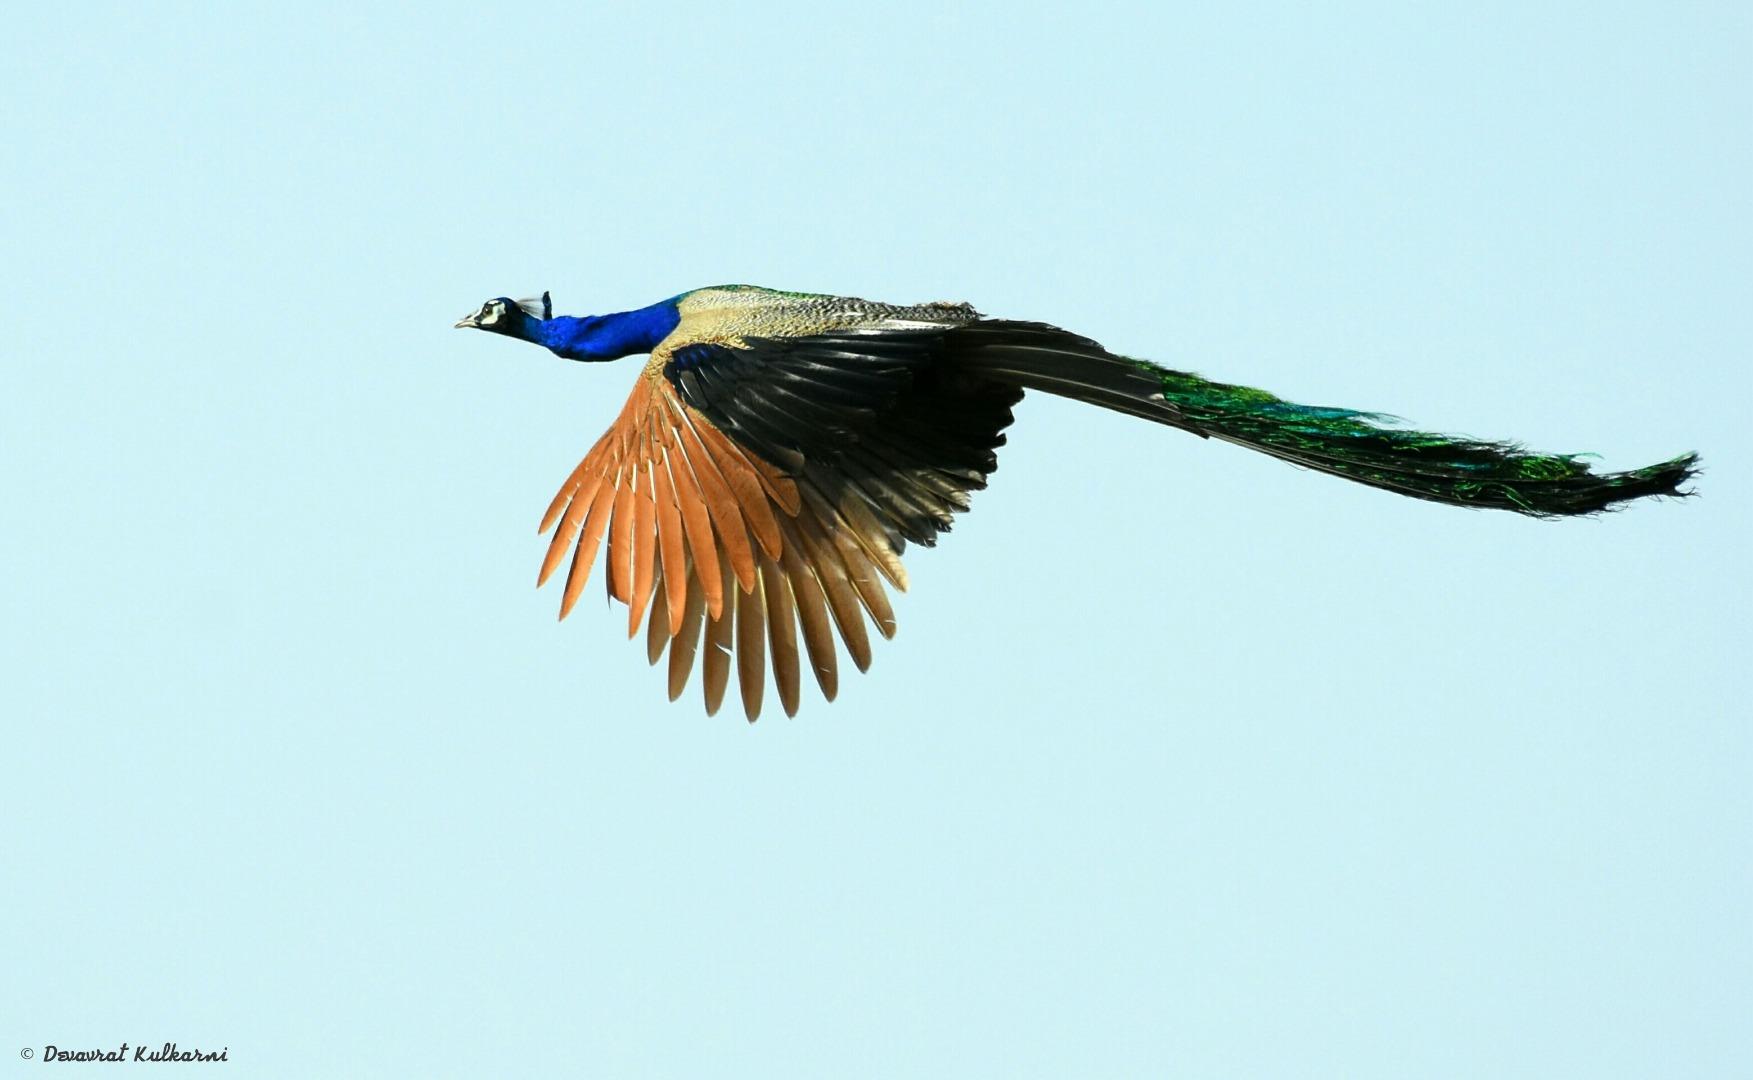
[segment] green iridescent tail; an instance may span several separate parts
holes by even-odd
[[[1532,453],[1513,443],[1486,441],[1396,428],[1394,418],[1377,413],[1294,404],[1258,389],[1215,382],[1110,353],[1094,342],[1039,324],[986,321],[956,332],[968,368],[1030,388],[1045,390],[1259,450],[1289,462],[1404,495],[1457,506],[1508,510],[1537,517],[1586,515],[1638,497],[1689,495],[1680,488],[1698,472],[1698,456],[1692,452],[1649,467],[1614,473],[1595,473],[1581,456]]]
[[[1614,473],[1594,473],[1580,456],[1532,453],[1514,444],[1482,441],[1390,427],[1395,418],[1355,410],[1305,406],[1286,402],[1260,390],[1212,382],[1197,376],[1141,365],[1159,378],[1164,400],[1175,407],[1193,430],[1263,451],[1284,460],[1413,497],[1455,505],[1509,510],[1534,516],[1566,516],[1598,512],[1616,503],[1651,495],[1674,495],[1697,470],[1697,454],[1688,454],[1644,468]]]

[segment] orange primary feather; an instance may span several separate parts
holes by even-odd
[[[759,475],[746,456],[711,424],[699,423],[695,427],[740,505],[743,515],[762,550],[770,557],[777,557],[780,545],[778,526],[772,514],[770,501],[763,489]],[[752,572],[744,586],[752,584]]]
[[[677,427],[685,454],[720,542],[721,554],[726,557],[739,584],[752,588],[754,577],[753,555],[735,496],[717,461],[708,452],[693,424],[684,422]]]
[[[633,591],[629,602],[629,638],[636,634],[647,604],[650,600],[656,571],[657,535],[657,514],[653,486],[652,463],[648,457],[636,473],[637,488],[634,497],[633,557]]]
[[[632,572],[633,489],[634,484],[627,474],[636,472],[636,468],[630,468],[624,465],[616,482],[612,516],[608,534],[608,564],[607,589],[610,596],[625,603],[630,601],[630,589]]]
[[[564,619],[574,605],[590,574],[608,519],[614,495],[614,487],[604,482],[596,492],[584,523],[582,535],[576,546],[562,597],[559,618]]]
[[[687,580],[687,550],[682,521],[670,472],[667,451],[661,451],[662,459],[653,463],[654,492],[661,561],[661,577],[681,584]],[[668,606],[667,625],[673,628],[680,625],[686,600],[685,589],[668,590],[666,598]]]
[[[681,693],[698,658],[707,712],[717,712],[728,686],[733,660],[745,712],[752,721],[760,712],[769,669],[786,715],[797,713],[804,652],[824,697],[831,701],[838,693],[838,636],[859,671],[872,662],[867,617],[886,638],[896,627],[884,580],[904,590],[907,581],[890,532],[857,495],[834,506],[820,488],[753,454],[684,403],[660,376],[643,376],[611,427],[568,477],[543,518],[544,530],[554,528],[537,581],[545,582],[572,552],[559,614],[564,618],[576,603],[601,548],[607,546],[605,585],[610,597],[627,605],[630,637],[645,621],[647,658],[654,664],[668,649],[668,689],[672,700]]]

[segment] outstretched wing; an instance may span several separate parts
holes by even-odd
[[[867,617],[886,638],[896,626],[883,582],[906,589],[900,556],[908,539],[930,545],[991,471],[1020,392],[959,374],[943,363],[940,332],[890,331],[747,341],[739,345],[688,345],[654,358],[615,423],[573,472],[549,508],[541,529],[556,528],[540,577],[544,583],[571,553],[560,616],[570,612],[606,537],[608,549],[607,592],[628,605],[630,635],[648,612],[647,649],[653,664],[668,649],[670,697],[682,693],[704,638],[703,679],[708,713],[720,706],[734,653],[745,713],[758,716],[769,661],[785,712],[797,710],[800,678],[799,634],[823,695],[832,701],[839,683],[835,632],[860,671],[871,662]]]

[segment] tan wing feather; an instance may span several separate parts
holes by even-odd
[[[844,531],[835,531],[833,540],[853,586],[873,622],[885,638],[892,638],[896,628],[895,620],[880,578],[863,548]]]

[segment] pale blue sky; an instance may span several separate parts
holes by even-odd
[[[4,784],[0,784],[0,1073],[36,1075],[19,1050],[167,1041],[231,1049],[226,1075],[1744,1077],[1753,1058],[1753,744],[1748,715],[1753,114],[1746,5],[1466,5],[1431,7],[1020,8],[732,6],[573,14],[522,7],[18,9],[0,46],[6,349],[0,408]],[[1053,321],[1134,353],[1317,403],[1384,409],[1431,427],[1602,454],[1609,468],[1702,451],[1701,498],[1565,524],[1436,508],[1058,400],[1025,401],[992,486],[937,550],[913,553],[898,635],[834,703],[756,724],[669,703],[617,615],[592,602],[556,625],[557,590],[534,591],[538,519],[557,485],[621,405],[636,363],[587,367],[449,326],[487,296],[553,291],[561,312],[613,311],[727,280],[896,300],[969,299],[989,313]]]

